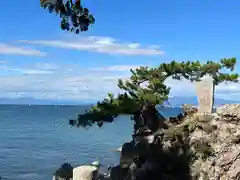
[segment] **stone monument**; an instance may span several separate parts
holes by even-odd
[[[212,113],[213,107],[213,102],[214,88],[213,79],[211,78],[206,78],[199,82],[196,82],[196,92],[198,100],[199,105],[198,110],[199,113],[204,114],[208,114]]]

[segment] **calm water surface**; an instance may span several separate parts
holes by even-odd
[[[116,151],[117,148],[126,141],[130,141],[132,130],[132,122],[130,121],[128,116],[120,116],[115,123],[105,125],[101,128],[93,127],[89,129],[77,128],[70,127],[68,124],[68,119],[73,118],[79,113],[84,112],[85,107],[77,106],[34,106],[0,105],[0,176],[7,180],[45,180],[52,179],[52,174],[62,163],[67,162],[75,166],[82,164],[90,163],[93,161],[98,160],[105,165],[110,164],[115,164],[119,162],[119,155]],[[167,116],[176,113],[176,110],[163,110],[163,114]]]

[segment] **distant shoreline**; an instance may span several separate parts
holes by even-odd
[[[92,101],[94,100],[80,99],[71,100],[63,99],[40,99],[27,97],[15,98],[6,98],[0,97],[0,105],[4,106],[8,105],[17,106],[15,105],[28,106],[30,103],[30,106],[65,106],[63,107],[84,106],[89,107],[93,105],[96,105],[97,101],[98,100]],[[179,97],[175,96],[173,97],[169,97],[168,103],[163,103],[163,104],[166,108],[168,105],[176,107],[181,107],[183,103],[184,104],[190,104],[194,106],[194,107],[198,105],[198,101],[196,96],[184,97]],[[239,101],[226,100],[217,98],[215,98],[215,104],[217,105],[230,104],[240,103]]]
[[[67,106],[86,106],[86,107],[88,106],[89,107],[93,105],[94,104],[26,104],[28,103],[24,104],[10,104],[12,103],[6,104],[1,104],[0,102],[0,106],[64,106],[62,107]],[[179,105],[160,105],[157,107],[162,108],[180,108],[183,106]],[[218,105],[214,105],[213,108],[216,108],[220,106],[224,105],[226,104],[220,104]],[[196,108],[199,106],[195,105],[192,105],[192,107]],[[239,104],[237,103],[229,103],[232,104]]]
[[[73,105],[69,104],[70,105],[66,104],[62,105],[58,104],[0,104],[0,106],[89,106],[91,105],[83,104],[75,104],[77,105],[71,104]]]

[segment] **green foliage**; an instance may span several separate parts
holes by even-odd
[[[83,7],[80,2],[80,0],[76,0],[74,4],[72,0],[65,0],[67,1],[61,0],[57,0],[57,4],[50,3],[46,3],[44,2],[46,1],[42,0],[39,2],[41,3],[41,7],[45,9],[48,9],[49,13],[53,13],[54,12],[61,17],[61,29],[64,30],[76,33],[77,34],[83,31],[87,31],[89,27],[89,25],[94,24],[95,20],[92,14],[90,14],[88,9]]]
[[[217,85],[225,81],[238,82],[239,75],[234,73],[227,73],[226,70],[233,71],[236,64],[236,58],[227,58],[219,60],[220,62],[209,61],[203,64],[198,61],[191,62],[189,61],[184,62],[180,62],[173,61],[169,63],[163,63],[155,68],[141,67],[134,70],[130,69],[132,74],[129,80],[124,81],[120,79],[118,83],[118,87],[125,92],[114,97],[112,93],[107,95],[109,96],[102,101],[97,103],[97,105],[92,107],[89,111],[84,114],[78,116],[78,125],[85,126],[91,125],[96,122],[100,127],[103,122],[112,122],[114,118],[121,114],[133,114],[137,110],[138,110],[143,102],[148,101],[152,102],[154,104],[161,104],[168,99],[168,96],[170,92],[170,87],[164,86],[164,82],[167,78],[171,77],[178,80],[186,79],[192,81],[200,81],[202,77],[208,75],[212,77],[215,85]]]

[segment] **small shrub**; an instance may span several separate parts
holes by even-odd
[[[201,155],[202,159],[205,160],[210,156],[213,155],[214,152],[212,148],[205,139],[201,138],[203,139],[198,139],[193,142],[193,146],[196,152]]]
[[[215,130],[216,130],[217,127],[212,125],[208,123],[197,123],[197,127],[205,132],[209,134],[210,133],[211,133]]]
[[[236,135],[232,141],[234,144],[240,144],[240,135],[237,135],[237,137]]]

